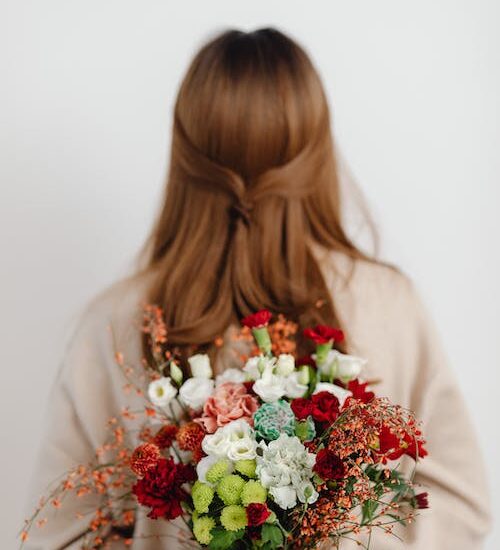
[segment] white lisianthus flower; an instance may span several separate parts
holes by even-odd
[[[153,381],[149,384],[148,389],[148,394],[149,398],[154,405],[162,408],[167,406],[170,402],[177,394],[177,389],[172,385],[170,377],[164,377]]]
[[[297,489],[296,487],[297,496],[300,502],[310,504],[314,503],[318,499],[319,495],[314,486],[311,482],[306,480],[298,484]]]
[[[250,436],[246,436],[242,438],[235,441],[231,441],[227,454],[227,458],[233,461],[244,460],[246,459],[251,460],[256,457],[256,453],[257,443],[255,439]]]
[[[296,505],[298,497],[309,498],[313,499],[315,494],[311,492],[310,481],[313,476],[313,468],[316,459],[315,454],[309,452],[297,437],[282,433],[279,438],[268,443],[263,442],[259,443],[262,453],[256,457],[257,464],[256,473],[262,485],[268,489],[269,493],[281,509],[288,509]]]
[[[269,361],[265,366],[261,378],[256,381],[253,385],[253,391],[265,402],[274,402],[276,401],[285,395],[285,377],[277,375],[273,373],[274,369],[274,365]]]
[[[368,360],[358,357],[341,353],[336,350],[332,350],[335,352],[337,365],[336,374],[341,380],[346,381],[352,380],[358,377]]]
[[[236,368],[228,368],[221,374],[216,376],[215,383],[216,387],[222,384],[227,382],[238,383],[242,383],[246,381],[246,377],[245,373],[241,370]]]
[[[308,389],[308,385],[301,384],[301,373],[296,371],[288,375],[285,379],[285,394],[287,398],[293,399],[303,397]]]
[[[204,483],[208,483],[206,479],[206,475],[210,467],[220,460],[218,456],[212,455],[204,457],[200,460],[196,466],[196,471],[198,480]]]
[[[318,365],[320,373],[329,379],[339,378],[346,382],[353,379],[357,378],[368,361],[362,358],[341,353],[337,350],[330,350],[325,361]],[[315,353],[312,358],[316,359]]]
[[[278,358],[277,364],[276,366],[275,373],[279,375],[286,376],[290,375],[295,369],[295,360],[292,354],[280,354]]]
[[[212,434],[208,434],[203,438],[202,443],[202,448],[205,453],[210,456],[214,456],[218,458],[224,458],[226,457],[230,447],[230,436],[223,428],[219,428]]]
[[[255,356],[248,359],[243,369],[243,370],[247,375],[250,380],[259,380],[261,373],[259,369],[259,364],[261,357],[259,356]]]
[[[215,456],[219,458],[227,458],[233,461],[245,459],[255,459],[257,444],[255,438],[254,431],[245,420],[239,419],[229,423],[222,427],[217,429],[213,434],[207,434],[202,441],[202,448],[205,453],[210,456]]]
[[[323,391],[326,391],[336,396],[339,401],[340,407],[342,407],[348,397],[352,396],[352,392],[349,391],[337,385],[330,383],[325,382],[321,382],[317,384],[313,394],[316,394]]]
[[[295,507],[297,503],[297,491],[290,485],[279,487],[273,487],[269,488],[269,494],[271,495],[278,506],[283,509],[289,509]]]
[[[191,370],[192,376],[195,378],[212,378],[212,368],[211,368],[209,356],[205,354],[196,354],[188,358],[188,360]]]
[[[195,410],[201,409],[203,405],[214,390],[214,383],[213,379],[197,377],[198,378],[189,378],[183,383],[179,391],[179,394],[183,402],[188,406]]]

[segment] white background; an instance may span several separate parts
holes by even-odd
[[[499,138],[500,76],[499,4],[494,0],[346,1],[227,1],[197,2],[81,0],[0,1],[0,95],[1,153],[0,240],[1,262],[0,309],[1,420],[0,547],[15,548],[14,534],[22,519],[22,506],[48,392],[73,320],[91,296],[131,268],[133,257],[151,227],[165,176],[172,105],[180,78],[194,52],[211,33],[233,25],[249,30],[261,25],[275,24],[302,42],[317,64],[331,100],[334,128],[341,151],[368,199],[382,234],[382,256],[397,263],[416,280],[435,318],[478,429],[489,468],[497,510],[500,506],[498,423],[500,348]],[[488,550],[500,547],[498,530],[490,537]]]

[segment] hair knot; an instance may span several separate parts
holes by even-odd
[[[248,226],[251,220],[251,213],[253,209],[253,205],[251,202],[244,200],[240,200],[232,204],[229,210],[231,217],[236,220],[241,220]]]

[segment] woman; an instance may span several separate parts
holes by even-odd
[[[329,122],[329,110],[318,74],[304,51],[288,37],[271,28],[248,33],[228,30],[205,45],[194,59],[182,83],[175,106],[172,147],[166,199],[145,252],[147,261],[140,273],[118,283],[96,298],[88,307],[70,345],[52,394],[49,419],[33,484],[33,498],[37,497],[48,483],[76,463],[87,462],[106,437],[105,419],[115,415],[133,399],[123,393],[121,373],[114,363],[114,349],[107,326],[112,323],[115,346],[132,362],[139,363],[144,349],[134,321],[142,302],[156,303],[164,306],[170,342],[187,352],[193,344],[204,344],[213,356],[218,370],[237,365],[235,347],[245,345],[230,338],[239,318],[264,307],[282,313],[304,326],[315,321],[342,327],[347,335],[346,351],[369,359],[365,378],[382,380],[377,393],[414,410],[423,421],[430,455],[420,466],[417,479],[430,494],[430,508],[416,523],[398,532],[408,549],[479,549],[490,521],[480,452],[461,396],[450,371],[431,320],[411,280],[396,269],[363,254],[347,236],[343,226],[337,171]],[[81,503],[74,501],[55,513],[43,530],[33,530],[28,548],[78,548],[86,523],[73,518]],[[181,547],[181,538],[174,524],[146,519],[141,511],[135,517],[133,550]],[[374,534],[372,548],[383,550],[402,547],[400,539]],[[216,353],[211,343],[223,333],[225,343]],[[347,541],[341,548],[354,547]]]

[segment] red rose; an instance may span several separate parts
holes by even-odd
[[[141,477],[145,475],[147,471],[154,467],[161,457],[160,448],[154,443],[144,443],[134,450],[130,459],[130,467],[135,474]]]
[[[324,325],[318,325],[313,328],[306,328],[303,333],[305,337],[311,339],[317,344],[325,344],[331,341],[335,341],[339,342],[343,341],[344,337],[342,330],[331,327]]]
[[[298,420],[303,420],[309,416],[311,416],[313,411],[313,406],[311,401],[307,399],[303,398],[296,398],[291,401],[291,408],[295,415]]]
[[[182,464],[175,464],[172,458],[167,459],[161,458],[153,468],[148,469],[143,478],[139,480],[132,488],[132,490],[140,504],[152,508],[147,516],[153,519],[157,519],[161,517],[169,520],[174,519],[183,513],[181,502],[187,499],[188,495],[182,487],[184,483],[195,480],[195,474],[194,469],[190,466]]]
[[[257,312],[242,319],[241,322],[242,325],[252,329],[267,326],[270,320],[272,315],[269,311],[264,309]]]
[[[312,470],[319,475],[324,480],[341,480],[345,475],[345,467],[341,459],[334,453],[328,449],[321,449],[316,456],[316,462]]]
[[[267,519],[271,515],[270,511],[265,504],[259,503],[250,503],[246,508],[247,517],[249,526],[254,527],[262,525]]]
[[[340,404],[338,398],[329,392],[323,391],[315,394],[311,397],[312,405],[312,416],[314,420],[318,422],[332,424],[338,416]]]

